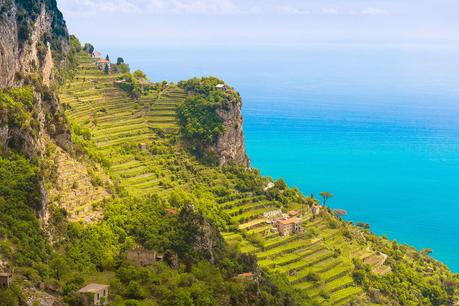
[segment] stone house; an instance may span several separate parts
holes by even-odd
[[[9,288],[11,286],[11,282],[12,274],[10,273],[0,273],[0,288]]]
[[[282,220],[278,220],[277,223],[277,227],[280,235],[283,236],[288,236],[288,235],[296,233],[301,232],[302,228],[301,224],[302,224],[303,220],[300,218],[293,217],[295,218],[293,218]]]
[[[78,291],[82,298],[83,306],[108,305],[108,291],[109,285],[92,283],[84,287]]]

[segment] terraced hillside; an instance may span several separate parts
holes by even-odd
[[[191,168],[194,162],[187,156],[182,156],[168,144],[178,130],[175,113],[175,109],[185,98],[184,92],[179,88],[172,85],[166,87],[162,92],[152,93],[137,100],[130,99],[125,92],[115,86],[116,75],[105,75],[95,66],[92,59],[86,55],[80,55],[80,65],[73,81],[62,90],[61,101],[68,105],[67,115],[73,125],[75,133],[80,135],[87,146],[91,148],[91,154],[97,157],[102,161],[109,165],[110,173],[129,193],[136,195],[146,195],[152,193],[167,193],[172,187],[185,184],[188,178],[186,172],[181,176],[178,170]]]
[[[355,284],[351,276],[353,269],[352,258],[366,259],[383,273],[389,272],[376,253],[368,249],[364,242],[359,243],[360,233],[355,231],[347,238],[342,235],[344,224],[325,214],[313,217],[309,206],[302,203],[291,203],[287,205],[269,197],[269,191],[263,191],[263,186],[259,186],[259,192],[243,191],[235,184],[235,174],[222,168],[204,166],[179,146],[177,135],[176,107],[182,103],[186,96],[183,90],[173,85],[169,85],[159,92],[150,92],[137,100],[131,99],[126,92],[116,86],[117,74],[106,75],[97,68],[89,56],[80,53],[79,60],[80,65],[73,80],[62,89],[60,98],[67,106],[66,114],[72,125],[76,144],[80,143],[90,156],[104,166],[112,180],[126,193],[137,196],[159,195],[165,199],[172,191],[188,189],[201,198],[206,191],[205,197],[218,207],[218,211],[210,212],[227,220],[227,225],[220,224],[220,228],[227,228],[223,235],[227,242],[238,246],[242,252],[253,254],[258,258],[261,267],[284,274],[293,285],[304,292],[320,305],[343,305],[362,293],[362,289]],[[303,221],[302,232],[283,237],[273,229],[273,224],[262,214],[279,209],[286,210],[297,209]]]
[[[239,226],[240,232],[228,232],[223,234],[227,242],[239,245],[241,251],[253,254],[258,258],[260,266],[264,268],[274,270],[286,275],[295,288],[303,290],[319,304],[327,304],[338,305],[345,304],[361,293],[362,289],[356,286],[351,276],[353,270],[352,257],[365,258],[372,255],[372,252],[366,250],[364,244],[351,243],[343,238],[341,230],[337,228],[333,229],[327,219],[319,216],[313,218],[308,209],[303,212],[303,232],[282,238],[274,228],[273,224],[267,222],[262,213],[274,210],[280,206],[275,202],[266,200],[264,196],[240,195],[233,196],[220,199],[222,207]],[[252,238],[258,235],[258,239]]]

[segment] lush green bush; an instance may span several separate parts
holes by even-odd
[[[33,103],[33,91],[31,87],[21,87],[8,90],[0,90],[0,126],[7,125],[11,127],[28,127],[32,118],[31,114]]]
[[[39,175],[38,166],[17,153],[11,153],[5,156],[0,156],[0,236],[3,238],[8,238],[11,243],[3,246],[3,253],[9,254],[12,261],[17,265],[21,266],[26,265],[30,266],[37,262],[41,262],[45,260],[50,252],[50,247],[40,227],[36,214],[36,210],[40,208],[39,179]]]

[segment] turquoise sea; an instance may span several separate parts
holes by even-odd
[[[253,165],[265,175],[276,178],[283,177],[291,186],[298,186],[303,193],[318,195],[320,191],[330,191],[336,196],[328,202],[330,206],[347,210],[349,220],[368,222],[376,233],[385,235],[402,243],[407,243],[419,248],[432,248],[434,257],[449,265],[454,271],[459,272],[459,211],[459,46],[381,45],[311,45],[290,47],[233,47],[223,46],[121,49],[109,47],[101,48],[115,58],[120,55],[134,68],[141,68],[154,80],[179,80],[202,75],[214,75],[220,77],[239,90],[244,100],[245,132],[247,149]]]

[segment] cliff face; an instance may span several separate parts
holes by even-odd
[[[217,156],[219,165],[232,164],[236,164],[245,167],[250,167],[250,162],[246,153],[243,129],[243,120],[241,108],[242,108],[242,101],[239,96],[238,98],[231,101],[227,107],[223,108],[218,108],[216,111],[219,117],[223,119],[223,133],[219,135],[215,144],[209,146],[209,150]]]
[[[47,88],[53,84],[55,61],[60,66],[64,64],[70,50],[67,30],[62,15],[58,9],[55,0],[34,0],[26,1],[0,0],[0,88],[18,87],[28,84],[33,85],[33,108],[28,110],[33,116],[32,124],[25,126],[12,126],[0,121],[0,142],[6,147],[11,147],[19,150],[30,156],[42,155],[45,145],[45,138],[48,134],[54,137],[60,145],[65,145],[69,138],[69,133],[59,116],[60,110],[57,96]]]
[[[52,72],[54,63],[53,58],[60,61],[65,58],[69,50],[68,35],[62,15],[57,8],[56,2],[52,0],[18,1],[6,0],[0,0],[0,88],[22,85],[26,76],[33,74],[37,75],[44,85],[49,86],[52,78]]]
[[[250,167],[250,162],[245,149],[243,128],[242,105],[242,100],[240,94],[221,80],[214,77],[205,77],[201,78],[194,78],[186,81],[182,81],[178,84],[187,93],[188,97],[184,103],[178,109],[177,113],[180,125],[180,129],[182,136],[197,155],[217,162],[220,166],[230,164],[234,164],[245,167]]]

